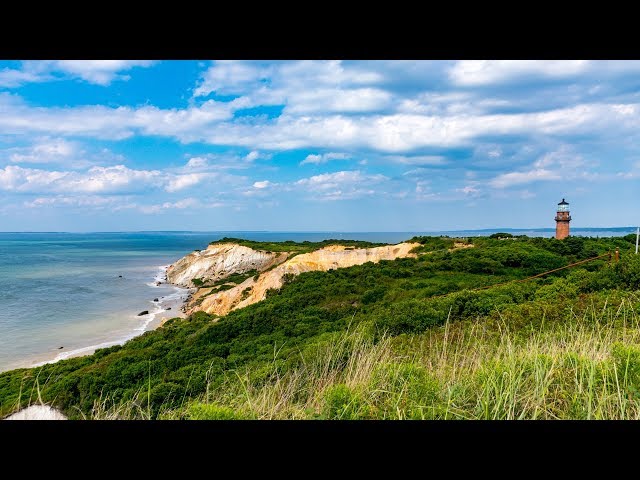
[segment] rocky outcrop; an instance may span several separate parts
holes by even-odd
[[[278,253],[263,251],[258,251],[251,248],[232,243],[211,244],[205,251],[196,251],[182,258],[167,269],[167,278],[170,283],[189,288],[196,286],[193,282],[194,278],[207,282],[214,282],[225,278],[235,273],[245,273],[252,270],[263,271],[284,261],[289,254],[285,252]]]
[[[264,299],[269,289],[280,289],[284,282],[285,275],[297,275],[304,272],[313,271],[325,271],[338,268],[343,268],[370,262],[376,263],[382,260],[393,260],[398,258],[415,257],[411,250],[420,244],[414,243],[401,243],[401,244],[379,247],[358,249],[337,245],[330,246],[308,253],[298,255],[272,269],[261,274],[257,279],[249,278],[235,287],[218,293],[211,293],[212,289],[200,289],[199,295],[195,295],[186,307],[186,313],[191,313],[198,310],[203,310],[208,313],[223,315],[234,309],[241,308]]]

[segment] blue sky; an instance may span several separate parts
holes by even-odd
[[[227,230],[348,231],[427,231],[503,227],[553,227],[555,207],[563,196],[570,202],[574,227],[626,226],[639,224],[640,170],[640,61],[114,61],[0,61],[0,231]]]

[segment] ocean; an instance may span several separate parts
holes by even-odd
[[[420,235],[479,236],[501,231],[532,236],[553,237],[554,229],[537,229],[525,230],[502,229],[496,230],[421,232],[126,232],[104,233],[0,233],[0,371],[39,364],[93,351],[97,348],[118,344],[157,326],[164,317],[173,317],[188,294],[188,290],[161,283],[166,266],[195,249],[204,249],[209,242],[226,236],[266,241],[320,241],[326,239],[350,239],[395,243]],[[586,229],[572,228],[572,235],[599,236],[619,236],[635,232],[633,226],[604,229]],[[145,310],[150,313],[139,316]]]

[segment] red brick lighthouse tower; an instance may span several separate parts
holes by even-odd
[[[563,197],[562,202],[558,203],[557,213],[555,218],[556,224],[556,232],[555,239],[561,240],[565,238],[570,235],[570,224],[571,218],[569,210],[569,204]]]

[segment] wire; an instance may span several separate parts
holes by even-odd
[[[554,269],[541,273],[528,277],[522,279],[512,280],[507,281],[499,283],[471,289],[468,291],[477,291],[496,287],[508,284],[513,283],[523,282],[546,275],[557,271],[572,267],[595,260],[605,257],[611,259],[612,255],[610,251],[608,253],[587,259]],[[437,295],[429,298],[437,298],[453,294],[453,293],[459,293],[457,292],[450,292],[443,294]]]

